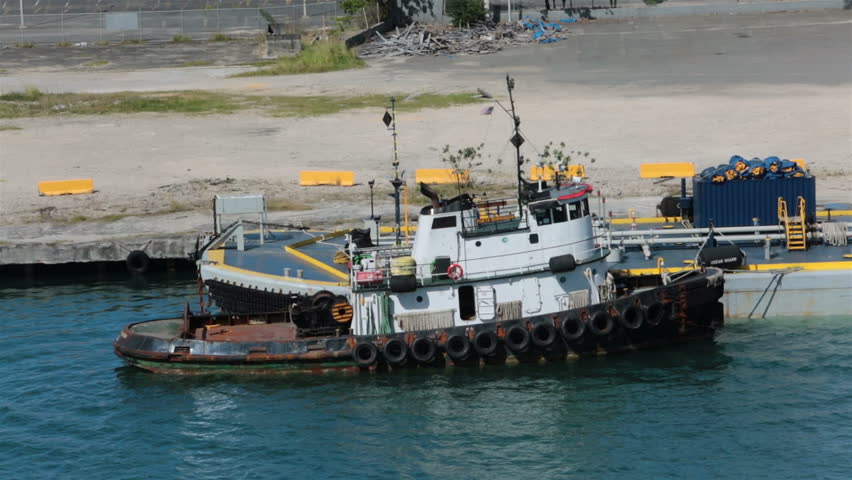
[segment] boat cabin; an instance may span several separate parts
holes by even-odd
[[[359,248],[350,246],[352,301],[355,310],[352,325],[354,334],[394,333],[484,323],[552,313],[586,305],[596,300],[599,285],[606,280],[606,272],[588,268],[588,264],[603,259],[608,253],[595,238],[588,203],[591,186],[579,182],[556,187],[530,183],[522,199],[475,199],[465,193],[449,200],[442,200],[424,184],[421,190],[432,202],[421,210],[412,246],[393,245]]]

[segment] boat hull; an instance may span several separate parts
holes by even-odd
[[[114,341],[115,353],[129,364],[153,372],[179,374],[222,373],[319,373],[381,369],[432,368],[449,365],[462,366],[499,365],[518,363],[555,363],[580,357],[610,354],[695,341],[710,340],[723,324],[724,314],[720,300],[724,286],[721,270],[709,269],[703,273],[698,271],[675,283],[646,290],[603,303],[546,315],[457,327],[382,335],[361,336],[357,335],[298,338],[267,341],[256,335],[252,338],[233,336],[224,341],[188,337],[180,330],[184,319],[157,320],[128,325]],[[412,346],[416,339],[427,339],[435,348],[434,354],[426,358],[415,359]],[[370,344],[377,354],[372,362],[357,361],[354,350]],[[484,353],[475,342],[480,335],[496,339],[495,346]],[[404,355],[391,357],[386,349],[391,342],[402,343]],[[582,334],[573,336],[566,334],[565,324],[582,323]],[[451,345],[454,341],[469,345],[467,349],[460,350]]]

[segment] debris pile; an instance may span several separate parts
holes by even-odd
[[[498,24],[491,22],[484,22],[465,28],[457,28],[421,25],[416,23],[383,35],[377,32],[373,39],[361,47],[359,55],[365,57],[419,56],[465,54],[487,54],[497,52],[508,46],[536,43],[552,43],[564,38],[567,34],[560,23],[534,20],[527,17],[517,22],[506,24]],[[561,20],[562,24],[575,22],[577,20]]]

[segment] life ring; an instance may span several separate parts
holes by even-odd
[[[398,338],[394,338],[385,343],[382,352],[385,359],[391,366],[403,366],[407,361],[409,354],[409,347],[405,342]]]
[[[150,257],[143,251],[139,250],[135,250],[130,252],[126,258],[126,265],[129,272],[139,274],[144,273],[148,271],[150,264]]]
[[[507,329],[504,340],[507,347],[514,353],[522,353],[528,351],[530,344],[530,334],[527,329],[519,325],[515,325]]]
[[[569,315],[563,319],[560,329],[564,339],[567,341],[574,341],[580,339],[585,332],[586,325],[577,315]]]
[[[557,340],[558,333],[553,325],[549,323],[539,323],[533,327],[531,334],[532,343],[538,348],[545,349],[554,345]]]
[[[479,332],[474,336],[473,345],[474,350],[482,357],[489,357],[496,354],[499,340],[495,332],[484,330]]]
[[[353,317],[353,308],[345,297],[339,296],[331,307],[331,314],[334,321],[339,324],[345,324],[350,323]]]
[[[414,340],[410,348],[412,357],[419,363],[424,364],[429,364],[435,360],[437,350],[434,341],[426,337],[420,337]]]
[[[378,359],[378,349],[372,342],[360,342],[352,349],[352,354],[353,360],[357,366],[365,370],[375,364]]]
[[[612,332],[614,324],[613,320],[610,314],[604,311],[598,311],[591,319],[588,324],[589,329],[596,335],[601,336],[605,336]]]
[[[635,330],[640,328],[643,324],[645,319],[645,315],[641,308],[636,305],[629,305],[618,317],[618,323],[628,330]]]
[[[462,278],[464,273],[462,266],[460,264],[454,263],[449,266],[447,270],[447,274],[449,278],[453,280],[457,280]]]
[[[445,347],[448,356],[455,362],[463,361],[470,357],[472,350],[471,342],[466,335],[460,335],[456,334],[449,337],[446,342]]]

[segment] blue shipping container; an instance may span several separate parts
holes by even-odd
[[[815,177],[808,176],[798,178],[787,178],[772,180],[737,180],[716,184],[710,181],[697,178],[693,179],[694,209],[694,224],[698,227],[708,227],[711,222],[718,227],[753,225],[753,219],[758,218],[761,225],[778,225],[778,197],[783,197],[787,203],[789,216],[797,215],[797,196],[805,198],[808,221],[814,221],[816,209],[815,186]]]

